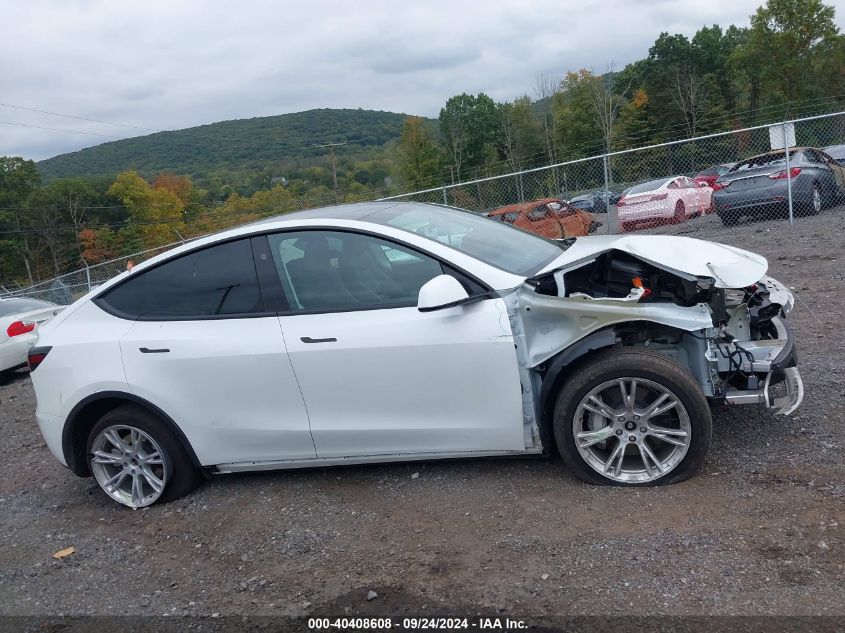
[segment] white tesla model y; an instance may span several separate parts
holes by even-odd
[[[702,462],[712,434],[709,401],[768,406],[780,414],[796,409],[803,393],[786,316],[793,306],[792,294],[766,275],[766,259],[743,250],[678,236],[596,236],[553,242],[463,210],[427,204],[374,202],[291,213],[194,241],[138,265],[89,293],[45,325],[28,357],[37,396],[37,420],[51,452],[77,475],[93,476],[110,498],[134,508],[186,494],[208,473],[475,456],[545,455],[557,448],[574,474],[589,482],[637,486],[677,482],[690,476]]]

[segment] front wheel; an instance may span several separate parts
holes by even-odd
[[[708,403],[696,381],[688,371],[666,356],[647,351],[615,349],[596,355],[579,367],[559,394],[554,411],[554,433],[557,445],[566,464],[580,479],[593,484],[649,486],[680,482],[691,476],[700,466],[709,447],[712,425]]]
[[[145,507],[160,501],[172,500],[183,496],[195,488],[202,479],[201,473],[193,464],[185,449],[171,431],[156,417],[144,410],[132,405],[125,405],[108,412],[94,426],[89,435],[87,449],[90,471],[103,491],[111,498],[121,504],[133,508]]]

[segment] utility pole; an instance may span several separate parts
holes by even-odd
[[[331,151],[332,169],[335,201],[336,205],[339,201],[338,196],[337,186],[336,163],[336,158],[334,148],[338,146],[346,145],[346,142],[341,142],[337,143],[330,143],[318,145],[314,146],[324,148],[329,147]]]

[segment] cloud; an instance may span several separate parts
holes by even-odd
[[[643,56],[662,30],[690,35],[705,24],[744,24],[761,0],[737,0],[731,3],[702,3],[697,0],[491,0],[484,2],[461,0],[396,3],[384,0],[353,3],[325,0],[283,4],[272,0],[243,0],[237,4],[162,0],[129,3],[106,0],[33,0],[4,6],[4,24],[14,24],[0,40],[0,102],[158,130],[177,129],[221,120],[278,114],[321,107],[360,107],[434,116],[450,96],[463,92],[485,92],[498,101],[532,92],[533,80],[540,71],[562,76],[567,70],[585,67],[603,71],[612,59],[618,68]],[[0,124],[0,153],[39,159],[105,141],[97,134],[115,137],[135,135],[138,130],[0,107],[0,121],[62,129],[66,132]]]

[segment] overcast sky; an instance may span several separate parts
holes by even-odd
[[[408,1],[368,0],[360,2],[310,0],[293,2],[242,0],[238,2],[70,0],[54,1],[3,2],[0,8],[0,103],[0,155],[19,155],[37,160],[110,140],[161,130],[178,129],[222,120],[272,115],[323,107],[379,109],[435,117],[448,97],[463,92],[485,92],[498,101],[533,92],[534,78],[541,72],[562,76],[565,71],[585,67],[602,73],[612,60],[618,68],[643,56],[661,31],[691,35],[704,24],[748,25],[748,17],[763,0],[566,0]],[[104,121],[124,127],[13,108],[9,105]],[[842,29],[844,8],[838,6],[837,21]]]

